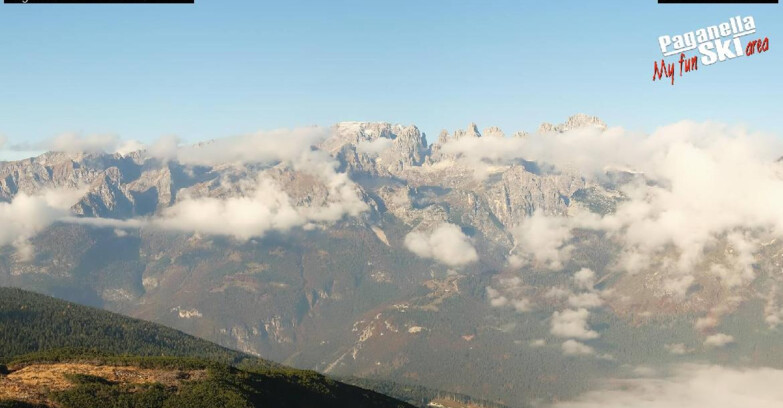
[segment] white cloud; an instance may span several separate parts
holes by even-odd
[[[634,163],[644,159],[643,152],[638,145],[646,139],[643,134],[630,133],[620,128],[610,128],[604,131],[598,128],[579,128],[562,133],[530,134],[523,138],[465,138],[453,139],[442,146],[441,150],[445,153],[458,156],[462,160],[474,167],[486,162],[498,164],[507,163],[516,159],[523,159],[556,165],[561,168],[588,174],[600,174],[613,163]]]
[[[85,193],[81,190],[62,190],[46,190],[37,195],[28,195],[24,193],[18,193],[10,203],[0,203],[0,246],[12,244],[17,250],[19,257],[24,260],[32,259],[33,251],[29,239],[53,223],[68,216],[70,207]]]
[[[755,273],[752,266],[755,262],[755,252],[759,244],[757,239],[747,232],[741,233],[738,231],[734,231],[727,234],[726,240],[729,245],[728,251],[731,253],[724,262],[720,264],[714,264],[710,267],[710,271],[713,275],[717,276],[726,287],[731,288],[739,286],[751,281],[755,278]]]
[[[280,129],[218,139],[194,145],[180,146],[179,139],[174,136],[163,137],[151,146],[149,154],[162,159],[175,159],[184,164],[209,166],[234,163],[242,164],[255,163],[272,163],[283,162],[292,163],[305,168],[308,162],[319,161],[331,162],[331,158],[323,152],[314,150],[314,146],[329,136],[331,130],[319,127],[307,127],[293,129]],[[321,156],[316,158],[312,156]]]
[[[134,151],[142,150],[145,146],[141,142],[134,140],[123,141],[115,134],[85,134],[71,132],[65,133],[34,143],[23,143],[6,146],[9,151],[16,152],[16,156],[21,157],[30,157],[38,155],[48,151],[71,153],[118,153],[125,155]],[[3,142],[8,141],[0,134],[0,150],[4,149]]]
[[[765,321],[770,329],[776,329],[780,323],[783,322],[783,309],[779,306],[777,298],[778,289],[777,285],[772,285],[770,293],[767,296],[764,309]]]
[[[607,388],[589,392],[571,401],[552,404],[553,408],[681,408],[734,408],[739,407],[770,408],[783,406],[783,387],[779,386],[783,379],[783,370],[767,368],[741,369],[701,365],[687,365],[678,367],[673,376],[666,378],[645,378],[607,382]]]
[[[643,366],[638,366],[633,369],[633,374],[637,376],[644,377],[651,377],[656,375],[658,371],[651,367],[641,365]]]
[[[705,339],[704,344],[705,346],[718,348],[723,347],[734,342],[733,336],[727,335],[723,333],[718,333],[709,336]]]
[[[594,349],[591,347],[575,340],[570,339],[563,342],[562,346],[562,350],[564,355],[591,355],[595,353]]]
[[[679,298],[683,298],[686,296],[687,292],[694,282],[695,278],[691,275],[681,275],[664,279],[663,284],[663,288],[666,292],[674,297]]]
[[[269,231],[274,230],[285,231],[297,226],[301,226],[306,223],[306,219],[300,215],[291,204],[288,195],[281,191],[270,180],[263,180],[259,185],[254,195],[245,197],[234,197],[223,199],[209,197],[183,200],[164,210],[162,218],[155,223],[165,228],[188,231],[233,236],[239,239],[247,239],[257,236],[262,236]]]
[[[84,134],[72,132],[68,132],[56,136],[36,143],[25,143],[7,146],[12,151],[34,155],[40,154],[46,151],[50,151],[72,153],[119,153],[125,155],[129,153],[143,149],[144,145],[140,142],[135,140],[122,141],[116,134]],[[2,136],[0,136],[0,142],[2,142]],[[0,149],[2,149],[2,143],[0,143]]]
[[[566,217],[552,216],[547,216],[538,210],[520,225],[511,231],[517,243],[514,251],[520,258],[518,263],[522,264],[535,262],[549,269],[560,269],[569,257],[571,247],[566,243],[572,238],[570,222]]]
[[[176,160],[188,165],[218,165],[249,164],[276,165],[275,170],[289,171],[296,176],[304,172],[315,178],[314,185],[319,186],[318,198],[297,196],[296,202],[275,182],[263,172],[256,180],[243,179],[232,192],[218,197],[191,197],[187,191],[178,195],[178,201],[159,215],[150,219],[110,220],[71,217],[66,212],[58,215],[66,222],[116,228],[137,228],[151,225],[162,228],[233,236],[239,239],[247,239],[263,235],[270,231],[286,231],[295,227],[312,228],[319,224],[336,222],[347,216],[356,217],[369,208],[361,196],[360,188],[349,179],[348,175],[337,171],[338,163],[329,155],[312,147],[329,134],[327,129],[313,127],[290,130],[279,130],[227,138],[191,146],[181,146],[177,136],[164,136],[147,148],[148,155],[164,160]],[[121,144],[116,136],[64,134],[40,144],[42,148],[72,152],[82,151],[95,152],[101,151],[127,154],[144,146],[133,140]]]
[[[781,311],[777,311],[777,312],[771,314],[767,314],[765,317],[765,321],[771,329],[775,329],[781,322]]]
[[[672,344],[668,344],[664,345],[664,348],[670,353],[676,355],[683,355],[688,353],[692,350],[690,350],[682,343],[674,343]]]
[[[493,307],[502,307],[507,305],[508,303],[508,299],[502,296],[498,296],[500,297],[492,298],[490,300],[490,305]]]
[[[530,311],[532,309],[532,305],[529,299],[525,298],[521,298],[523,299],[513,300],[511,301],[513,307],[516,312],[521,313]]]
[[[486,286],[486,292],[491,306],[501,308],[507,306],[514,309],[518,313],[528,312],[533,308],[530,300],[524,296],[525,292],[525,288],[523,284],[523,280],[516,275],[511,277],[501,277],[496,280],[497,289],[491,286]]]
[[[588,290],[592,290],[595,284],[595,273],[590,269],[586,268],[582,268],[574,274],[574,281],[578,288]]]
[[[478,261],[478,255],[469,238],[461,230],[458,226],[448,223],[443,223],[438,226],[430,233],[415,231],[408,234],[405,238],[405,245],[410,251],[423,258],[430,258],[442,263],[453,267],[460,266]]]
[[[568,258],[568,241],[573,228],[594,228],[609,232],[608,237],[623,247],[615,266],[632,273],[649,267],[653,259],[667,257],[673,261],[671,271],[679,272],[666,284],[675,296],[685,296],[690,282],[685,277],[721,239],[731,245],[724,263],[711,269],[726,287],[743,286],[754,279],[753,260],[758,247],[754,236],[783,236],[783,215],[777,203],[783,202],[783,165],[776,161],[783,153],[783,139],[715,123],[697,123],[685,121],[660,128],[648,135],[630,132],[620,128],[610,128],[604,131],[598,128],[575,129],[561,133],[533,134],[523,138],[465,138],[449,141],[442,148],[443,152],[454,154],[471,163],[509,164],[518,159],[532,160],[542,165],[553,165],[560,170],[606,181],[606,170],[627,171],[640,176],[620,187],[626,199],[619,202],[614,213],[601,217],[576,211],[567,217],[536,214],[516,230],[519,254],[510,258],[514,263],[536,262],[557,270]]]
[[[694,328],[700,331],[703,331],[715,328],[719,322],[714,316],[706,316],[697,319],[694,325]]]
[[[546,297],[552,299],[561,299],[569,297],[573,293],[566,289],[558,287],[552,287],[543,295]]]
[[[356,216],[366,209],[366,205],[356,196],[356,192],[345,182],[332,183],[326,205],[294,206],[289,196],[273,180],[260,176],[253,192],[244,192],[242,196],[223,198],[206,197],[198,198],[187,198],[164,210],[161,217],[152,221],[155,225],[163,228],[212,234],[227,235],[243,240],[263,236],[270,231],[287,231],[295,227],[301,227],[313,222],[334,222],[345,216]],[[332,181],[343,181],[338,177]]]
[[[392,139],[381,137],[383,138],[378,138],[372,141],[363,140],[357,143],[356,147],[356,151],[360,153],[372,155],[377,155],[379,154],[391,146],[393,143]]]
[[[487,296],[489,299],[491,307],[505,307],[508,303],[508,299],[504,296],[501,295],[499,291],[494,289],[490,286],[487,286],[486,289]]]
[[[587,293],[574,294],[570,295],[568,299],[569,306],[580,308],[587,308],[587,309],[599,307],[603,304],[603,300],[601,298],[597,293],[591,292],[585,292]]]
[[[109,218],[87,217],[78,217],[70,215],[62,218],[61,221],[72,224],[78,224],[101,228],[126,229],[136,229],[150,225],[151,221],[148,219],[117,219]]]
[[[772,203],[783,201],[783,182],[780,165],[774,161],[782,150],[779,142],[773,142],[762,136],[749,134],[740,128],[729,128],[714,124],[697,124],[685,122],[659,129],[648,139],[649,158],[636,165],[650,178],[658,182],[657,187],[644,184],[627,186],[626,193],[631,200],[619,206],[616,214],[607,217],[606,222],[617,226],[626,247],[643,254],[652,254],[670,245],[678,250],[676,267],[681,271],[687,271],[703,258],[704,250],[716,242],[719,236],[729,233],[729,242],[739,253],[734,261],[740,266],[733,277],[723,273],[723,280],[731,287],[754,278],[748,259],[755,247],[740,231],[769,231],[777,235],[783,234],[783,216]]]
[[[317,178],[326,190],[325,202],[310,202],[310,198],[293,203],[291,197],[275,182],[262,174],[253,186],[241,186],[241,195],[218,198],[211,197],[185,198],[163,211],[161,218],[153,220],[154,224],[164,228],[213,234],[228,235],[241,239],[264,236],[269,231],[287,231],[296,227],[311,228],[318,223],[333,223],[347,216],[356,217],[369,208],[360,195],[359,187],[349,179],[348,174],[336,172],[338,163],[329,155],[312,147],[329,134],[327,129],[314,127],[289,130],[277,130],[221,139],[190,146],[180,146],[179,139],[173,136],[162,137],[147,150],[152,156],[165,160],[175,159],[184,164],[209,166],[216,165],[249,164],[277,165],[293,173],[306,173]]]
[[[591,314],[587,309],[581,308],[576,310],[568,309],[561,312],[557,311],[554,312],[551,319],[551,333],[557,337],[583,339],[594,339],[599,337],[598,333],[590,329],[587,320]]]
[[[7,141],[7,137],[1,134],[0,135],[0,149],[1,151],[4,147]]]
[[[151,156],[165,161],[177,159],[178,152],[180,148],[180,139],[175,135],[164,135],[154,142],[147,150],[148,154]],[[190,164],[202,164],[200,163],[187,163]]]
[[[117,153],[124,155],[145,149],[145,145],[137,140],[130,140],[124,141],[119,143],[115,151]]]
[[[510,277],[505,277],[501,278],[498,280],[501,285],[506,288],[514,289],[519,288],[522,286],[523,282],[522,278],[518,276],[514,276]]]
[[[94,153],[115,152],[120,142],[117,135],[107,134],[98,134],[84,135],[76,133],[64,133],[42,143],[39,147],[46,150],[72,153],[85,152]]]
[[[533,348],[537,348],[544,347],[546,344],[546,340],[544,339],[536,339],[531,341],[530,340],[529,346]]]

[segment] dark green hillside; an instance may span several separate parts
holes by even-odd
[[[0,361],[19,355],[61,348],[95,349],[105,353],[145,356],[195,356],[225,363],[234,364],[251,357],[163,326],[68,302],[15,288],[0,288]]]
[[[71,383],[66,389],[51,391],[47,385],[36,384],[32,393],[20,393],[27,401],[0,400],[0,407],[60,406],[66,408],[95,407],[138,407],[142,408],[209,407],[292,407],[379,407],[412,408],[412,406],[378,393],[336,381],[314,372],[288,368],[230,350],[165,327],[78,305],[18,289],[0,288],[0,388],[24,385],[24,371],[33,368],[63,366],[85,370],[91,367],[132,367],[149,370],[180,373],[169,384],[117,382],[87,373],[66,374],[64,379]],[[188,377],[193,370],[207,373],[199,377]]]

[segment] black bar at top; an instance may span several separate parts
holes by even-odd
[[[779,3],[779,0],[658,0],[658,4],[775,4]]]
[[[4,0],[4,4],[194,4],[194,0]]]

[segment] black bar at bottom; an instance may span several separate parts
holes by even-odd
[[[779,0],[658,0],[658,4],[775,4],[779,3]]]
[[[194,4],[194,0],[4,0],[4,4]]]

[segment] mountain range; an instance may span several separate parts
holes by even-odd
[[[419,385],[515,406],[566,399],[591,389],[606,378],[634,378],[642,367],[657,369],[674,362],[707,360],[724,364],[761,363],[782,366],[778,320],[783,314],[778,293],[781,247],[773,195],[753,197],[754,206],[741,204],[753,191],[779,192],[779,162],[756,160],[750,166],[728,153],[743,139],[725,128],[686,123],[645,136],[607,125],[598,118],[577,114],[561,124],[542,124],[537,131],[506,135],[494,126],[479,132],[477,125],[441,134],[432,144],[417,127],[385,123],[343,122],[327,129],[317,127],[243,135],[187,146],[165,138],[141,150],[118,153],[76,150],[51,152],[25,160],[0,163],[0,218],[7,227],[0,237],[0,284],[28,289],[170,326],[229,348],[289,365],[332,375]],[[725,187],[699,190],[706,180]],[[747,180],[767,180],[771,188]]]

